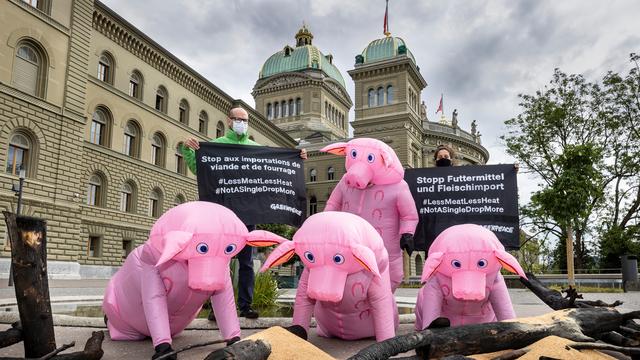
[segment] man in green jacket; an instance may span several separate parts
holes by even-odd
[[[239,262],[238,299],[238,307],[240,311],[240,316],[248,318],[258,318],[258,312],[251,308],[255,278],[253,268],[253,247],[247,246],[237,254]],[[239,107],[230,110],[227,120],[228,129],[224,135],[210,141],[215,143],[236,144],[258,146],[261,145],[248,138],[248,126],[249,116],[246,110]],[[182,149],[183,156],[185,161],[192,173],[196,174],[196,167],[195,150],[199,149],[199,141],[193,137],[185,141],[185,145]],[[306,150],[301,148],[300,156],[303,160],[307,158]],[[254,224],[247,224],[247,228],[251,231],[255,228]],[[209,317],[212,321],[213,310]]]

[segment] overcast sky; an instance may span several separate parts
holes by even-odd
[[[392,35],[402,37],[414,55],[428,86],[422,93],[431,121],[439,118],[434,114],[441,93],[444,93],[444,107],[448,118],[454,109],[458,109],[460,126],[468,130],[473,119],[477,120],[483,143],[490,153],[490,163],[513,162],[505,153],[499,137],[504,131],[504,121],[519,114],[518,93],[531,93],[548,83],[555,67],[569,73],[581,73],[593,80],[599,79],[607,70],[626,71],[629,52],[640,52],[640,2],[633,0],[493,1],[433,0],[389,0],[389,22]],[[152,1],[102,0],[109,7],[230,95],[254,105],[251,91],[264,60],[287,44],[295,46],[294,36],[304,20],[314,35],[313,43],[325,54],[331,53],[345,80],[347,89],[353,99],[354,85],[346,71],[353,68],[355,58],[371,40],[383,37],[384,0],[220,0],[196,1],[156,0]],[[521,201],[526,201],[538,181],[522,172],[519,177]]]

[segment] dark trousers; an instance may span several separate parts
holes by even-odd
[[[246,245],[236,256],[239,262],[238,294],[238,307],[240,311],[247,310],[251,306],[253,298],[255,276],[253,268],[254,247]],[[248,225],[247,227],[251,232],[256,227],[252,225]]]

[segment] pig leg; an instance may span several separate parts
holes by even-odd
[[[143,262],[141,270],[141,285],[143,310],[149,331],[154,347],[160,344],[165,343],[171,344],[172,342],[166,294],[166,290],[158,269],[153,265]]]
[[[398,322],[397,310],[393,311],[396,306],[393,296],[389,287],[382,279],[374,279],[371,284],[368,291],[368,301],[372,308],[374,327],[375,337],[378,342],[395,337],[395,326]]]
[[[389,260],[389,272],[391,288],[393,294],[398,287],[402,283],[404,275],[403,270],[403,257],[397,257],[399,258]]]
[[[233,289],[230,278],[227,277],[224,289],[215,292],[211,297],[211,304],[221,333],[224,339],[227,340],[240,336],[240,329],[239,322],[236,311]]]
[[[130,326],[126,322],[122,321],[122,318],[118,312],[117,301],[111,281],[106,290],[103,305],[103,310],[108,318],[107,325],[111,339],[114,340],[143,340],[146,336]]]
[[[515,313],[513,307],[504,279],[500,273],[498,273],[490,291],[489,300],[495,313],[497,320],[499,321],[516,318]]]
[[[309,269],[305,268],[300,278],[296,293],[296,297],[294,307],[293,324],[302,326],[307,332],[309,331],[310,323],[314,311],[315,301],[307,295],[309,273]],[[318,333],[320,331],[318,325]]]
[[[416,317],[415,330],[420,331],[425,329],[430,325],[432,321],[442,316],[443,294],[438,281],[435,277],[431,277],[427,282],[420,290],[417,298],[415,310]]]

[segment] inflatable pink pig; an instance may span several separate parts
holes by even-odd
[[[347,340],[352,340],[375,336],[378,342],[395,336],[395,330],[398,325],[397,307],[391,290],[388,269],[388,256],[382,239],[372,226],[359,217],[349,213],[333,212],[322,212],[309,217],[295,234],[292,242],[264,230],[261,235],[255,230],[251,235],[253,241],[282,242],[270,255],[260,271],[265,271],[269,268],[286,262],[296,253],[302,260],[305,266],[298,286],[294,308],[293,324],[302,326],[308,331],[312,315],[316,317],[318,335],[326,337],[336,337]]]
[[[419,292],[415,309],[416,317],[416,330],[424,330],[438,317],[447,317],[453,326],[499,321],[514,318],[515,314],[504,280],[500,272],[501,267],[526,278],[524,272],[515,258],[506,251],[493,232],[481,226],[472,224],[464,224],[450,227],[443,231],[434,241],[429,249],[428,256],[423,270],[422,279],[424,285]]]
[[[368,221],[382,237],[389,255],[391,287],[394,292],[403,279],[403,270],[402,249],[406,249],[410,255],[413,248],[413,235],[418,222],[418,216],[415,204],[407,183],[403,180],[404,170],[395,152],[386,144],[378,140],[367,138],[358,138],[345,143],[334,143],[320,150],[338,155],[346,156],[346,173],[335,188],[327,202],[325,211],[342,211],[356,214]]]
[[[108,329],[112,340],[138,340],[150,336],[158,354],[158,347],[170,348],[172,337],[182,331],[197,315],[205,301],[210,298],[223,339],[231,339],[240,335],[239,321],[237,317],[229,267],[230,260],[245,246],[249,234],[246,227],[232,211],[218,204],[207,202],[189,202],[174,207],[161,216],[153,226],[147,241],[130,253],[123,265],[110,281],[106,289],[102,307],[108,319]],[[247,244],[257,246],[277,244],[263,242],[258,244]]]

